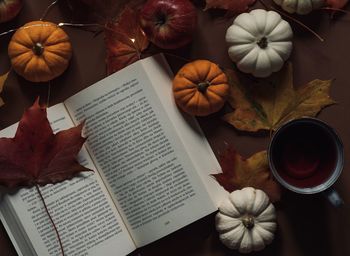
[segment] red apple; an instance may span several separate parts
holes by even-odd
[[[20,11],[22,7],[22,0],[0,0],[0,23],[6,22],[14,18]]]
[[[197,24],[197,14],[196,9],[189,0],[148,0],[143,7],[140,14],[140,18],[141,26],[150,41],[160,48],[169,49],[173,49],[181,47],[187,44],[192,40],[192,36]]]

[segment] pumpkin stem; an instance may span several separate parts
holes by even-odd
[[[44,46],[39,42],[38,42],[34,44],[33,49],[32,49],[35,55],[39,56],[43,54],[44,50]]]
[[[262,37],[257,43],[259,47],[263,49],[267,48],[268,44],[267,38],[266,37]]]
[[[248,229],[252,229],[254,226],[254,218],[252,216],[246,215],[248,216],[245,216],[241,219],[244,226]]]
[[[197,88],[199,92],[204,93],[209,86],[210,86],[210,82],[206,81],[205,82],[201,82],[197,84]]]

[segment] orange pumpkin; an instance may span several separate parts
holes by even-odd
[[[178,72],[173,81],[173,92],[177,105],[184,111],[192,115],[201,116],[205,116],[218,111],[222,108],[229,93],[229,86],[227,78],[225,74],[216,64],[206,60],[197,60],[184,65]]]
[[[8,48],[8,53],[11,60],[12,66],[15,71],[26,79],[33,82],[45,82],[54,79],[63,73],[68,66],[72,53],[72,48],[67,34],[57,25],[53,23],[44,21],[34,21],[26,24],[17,30],[10,41]]]

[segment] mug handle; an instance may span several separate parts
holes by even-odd
[[[330,188],[323,192],[324,195],[333,206],[337,208],[343,205],[344,203],[344,202],[337,192],[334,188]]]

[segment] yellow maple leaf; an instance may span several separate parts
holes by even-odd
[[[229,148],[219,157],[220,164],[222,168],[222,173],[212,175],[217,181],[221,185],[229,192],[246,187],[252,187],[263,190],[269,197],[272,202],[279,201],[281,196],[281,189],[279,184],[274,179],[271,173],[268,162],[267,152],[263,151],[256,153],[247,159],[238,154],[233,148]]]
[[[0,94],[3,90],[4,86],[9,74],[9,71],[5,73],[6,74],[0,75]],[[5,104],[2,98],[0,96],[0,107],[4,105]]]
[[[317,115],[321,109],[336,102],[329,97],[330,87],[333,81],[329,80],[321,80],[317,79],[310,82],[305,85],[298,88],[294,88],[293,81],[293,74],[292,65],[288,64],[279,74],[269,80],[265,80],[261,84],[251,83],[242,85],[237,78],[232,72],[228,72],[230,79],[231,89],[231,93],[228,101],[235,111],[224,115],[223,119],[238,129],[251,132],[255,132],[261,130],[275,130],[281,125],[287,121],[298,118],[308,116],[312,117]]]

